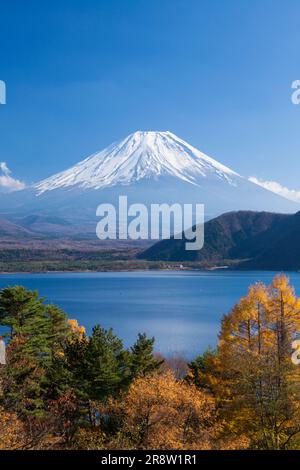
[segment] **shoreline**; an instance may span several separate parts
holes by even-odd
[[[299,273],[300,271],[296,269],[273,269],[265,268],[254,269],[256,268],[248,269],[241,269],[229,267],[198,268],[186,268],[182,269],[173,267],[175,268],[163,268],[147,269],[143,268],[139,269],[127,269],[119,270],[121,269],[109,270],[59,270],[37,271],[0,271],[0,276],[15,275],[32,275],[37,274],[41,275],[58,274],[92,274],[115,273],[131,273],[138,272],[142,273],[159,272],[174,272],[178,273],[187,272],[202,272],[209,273],[217,271],[222,271],[234,273],[244,273],[253,272],[260,271],[258,272],[293,273]]]

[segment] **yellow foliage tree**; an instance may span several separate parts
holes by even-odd
[[[101,414],[109,417],[108,429],[115,429],[114,435],[107,435],[104,440],[103,428],[98,430],[98,446],[95,430],[85,433],[81,431],[79,447],[89,448],[140,449],[212,449],[217,434],[216,415],[214,400],[203,392],[181,380],[176,380],[172,372],[168,371],[162,374],[156,373],[152,375],[135,379],[125,394],[120,399],[109,399],[106,405],[100,409]]]
[[[84,336],[86,332],[85,327],[79,325],[77,320],[75,319],[69,319],[68,322],[72,332],[77,339],[81,340]]]
[[[13,413],[7,412],[0,406],[0,450],[16,450],[24,448],[26,445],[27,439],[27,435],[24,424],[18,419],[17,415]]]
[[[228,432],[239,435],[243,433],[249,437],[252,448],[281,449],[297,446],[300,429],[300,369],[291,362],[293,340],[300,335],[300,301],[296,297],[287,277],[283,275],[275,277],[269,289],[262,284],[256,284],[249,289],[248,295],[241,300],[223,320],[219,341],[217,357],[218,368],[217,373],[221,385],[216,384],[214,391],[221,406],[224,417],[228,424],[227,428]]]

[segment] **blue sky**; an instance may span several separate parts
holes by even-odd
[[[136,130],[170,130],[213,157],[244,175],[277,181],[291,188],[300,189],[300,107],[291,103],[291,82],[300,78],[300,2],[296,0],[167,0],[26,0],[0,0],[0,78],[7,83],[7,104],[0,107],[0,162],[6,162],[15,176],[27,182],[32,182],[64,169],[90,154]]]

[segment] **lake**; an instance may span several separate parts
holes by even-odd
[[[275,273],[269,272],[242,272],[219,270],[214,272],[168,271],[117,273],[62,273],[40,274],[0,274],[0,289],[9,285],[22,285],[30,289],[38,289],[40,295],[45,296],[48,302],[55,303],[65,310],[70,318],[75,318],[90,331],[97,322],[106,328],[113,327],[115,333],[123,339],[126,346],[133,344],[139,331],[156,337],[156,350],[166,354],[182,354],[190,358],[201,352],[209,345],[215,346],[221,319],[247,290],[249,285],[257,281],[270,283]],[[300,273],[293,272],[288,274],[298,294],[300,294]]]

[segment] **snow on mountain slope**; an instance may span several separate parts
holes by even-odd
[[[226,212],[240,210],[247,210],[291,213],[299,211],[299,204],[274,193],[247,179],[203,153],[170,132],[143,132],[139,131],[91,156],[67,170],[57,174],[21,191],[11,193],[6,197],[2,194],[0,200],[0,214],[8,215],[15,219],[34,214],[45,216],[58,216],[74,224],[92,224],[94,230],[97,219],[96,210],[100,203],[112,203],[117,209],[119,195],[126,195],[129,204],[142,203],[149,208],[151,204],[163,203],[170,204],[204,204],[206,220]]]
[[[234,184],[235,177],[239,178],[238,174],[201,152],[170,132],[145,132],[137,131],[126,138],[85,159],[71,168],[38,183],[34,187],[39,195],[47,191],[72,187],[101,189],[118,185],[129,185],[143,179],[155,178],[161,176],[172,176],[188,183],[196,185],[201,178],[214,176],[230,184]]]

